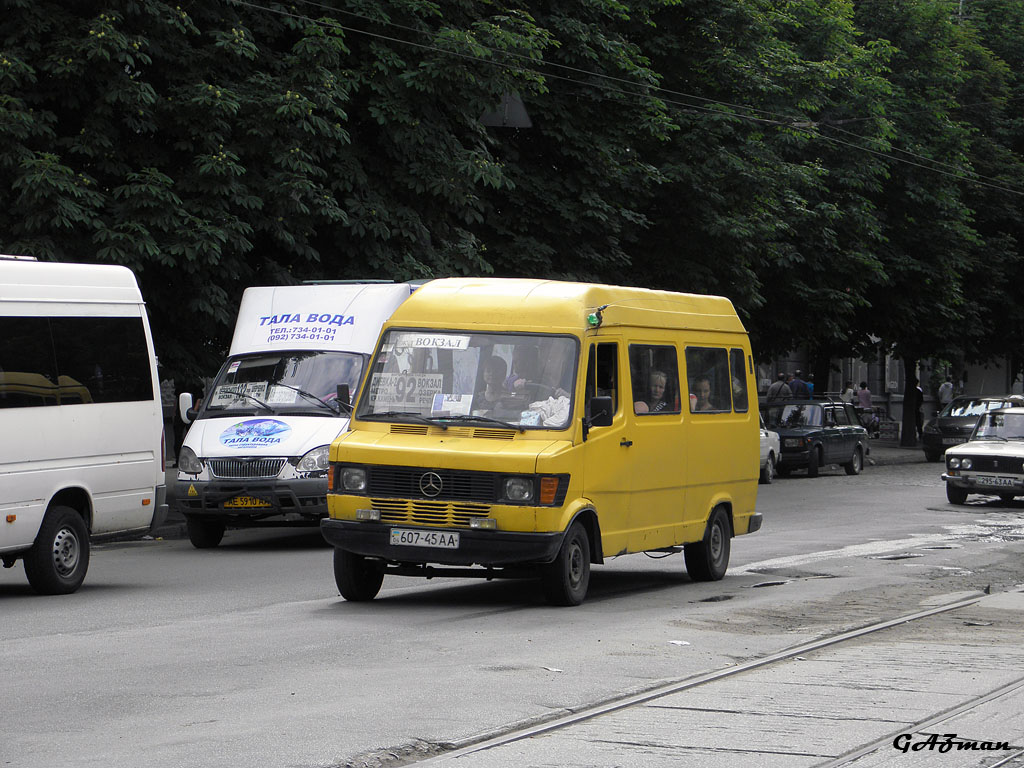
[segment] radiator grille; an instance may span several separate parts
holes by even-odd
[[[277,477],[285,463],[285,458],[268,458],[266,459],[209,459],[207,463],[213,477],[224,479],[269,479]]]
[[[389,499],[371,499],[372,507],[381,511],[381,521],[394,524],[412,524],[430,526],[459,527],[469,528],[470,517],[487,517],[491,509],[486,505],[480,505],[440,502],[404,501]]]
[[[421,480],[426,472],[434,473],[440,478],[442,491],[430,502],[439,501],[474,502],[489,504],[497,501],[499,476],[493,473],[460,471],[394,466],[373,466],[368,468],[368,486],[367,493],[372,497],[391,497],[405,499],[425,499],[426,495],[421,490]]]
[[[1024,470],[1021,458],[1015,458],[984,456],[971,456],[972,466],[968,472],[996,472],[1004,474],[1021,474]]]

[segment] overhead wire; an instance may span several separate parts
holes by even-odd
[[[881,141],[840,129],[837,124],[878,118],[869,117],[830,122],[799,119],[747,105],[737,104],[672,90],[649,84],[535,58],[478,44],[480,48],[496,55],[526,61],[530,66],[511,65],[471,54],[345,25],[333,19],[317,19],[295,12],[267,6],[247,0],[228,0],[234,5],[292,18],[316,25],[325,25],[348,32],[507,69],[515,69],[578,86],[587,84],[578,79],[541,70],[537,67],[554,68],[609,82],[624,84],[641,89],[643,93],[606,85],[601,86],[605,92],[649,100],[656,98],[665,104],[681,109],[714,114],[766,125],[788,128],[804,133],[809,137],[859,150],[894,162],[906,164],[982,186],[1017,195],[1024,195],[1024,191],[1004,186],[1005,182],[907,151],[892,146],[888,149],[925,161],[928,165],[823,134],[817,128],[823,127],[839,131],[866,141]],[[299,3],[373,23],[419,34],[430,34],[425,31],[333,7],[313,0],[294,0]],[[699,101],[704,104],[697,104],[657,95],[661,94]],[[771,115],[773,119],[746,114],[742,110]],[[938,167],[944,165],[960,172],[950,172]]]

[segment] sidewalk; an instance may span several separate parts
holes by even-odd
[[[923,450],[919,443],[916,447],[900,447],[898,439],[869,439],[870,454],[867,458],[867,465],[885,465],[909,463],[925,463],[926,461]],[[937,463],[935,467],[940,467],[942,463]]]

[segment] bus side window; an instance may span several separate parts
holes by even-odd
[[[618,412],[618,370],[617,343],[602,343],[590,346],[586,383],[586,416],[590,418],[589,405],[592,397],[611,397],[613,404],[613,413]]]

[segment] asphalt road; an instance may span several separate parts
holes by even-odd
[[[588,602],[573,610],[547,607],[533,582],[423,581],[388,577],[379,598],[368,605],[343,602],[333,583],[330,550],[315,531],[272,530],[229,532],[221,548],[199,552],[180,538],[124,542],[96,547],[86,583],[75,596],[39,598],[25,584],[21,566],[0,572],[0,658],[4,695],[0,701],[0,764],[27,768],[62,766],[379,766],[388,754],[462,743],[766,654],[848,628],[919,609],[923,601],[988,589],[996,592],[1024,582],[1024,501],[1007,506],[981,498],[962,508],[946,503],[937,465],[917,462],[869,466],[859,478],[831,469],[815,480],[796,475],[760,489],[758,506],[767,518],[762,532],[734,540],[730,572],[722,582],[695,585],[686,576],[681,557],[626,556],[595,569]],[[620,744],[617,765],[645,765],[645,758]]]

